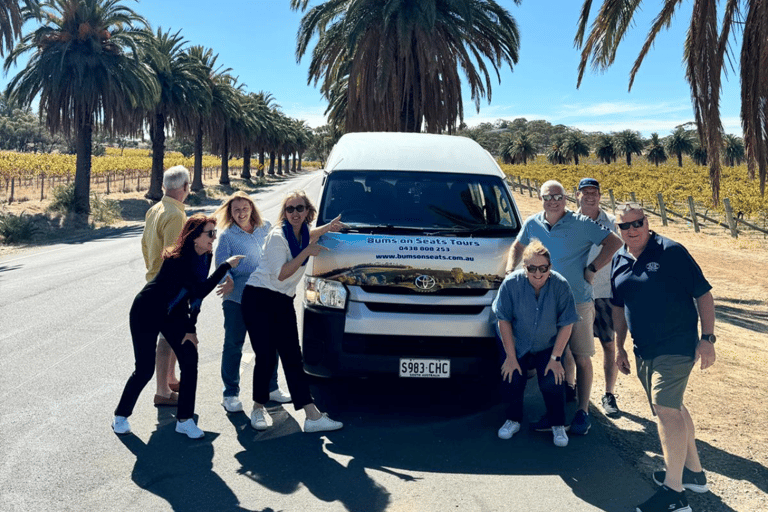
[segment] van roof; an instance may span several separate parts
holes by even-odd
[[[453,172],[458,173],[505,176],[492,156],[475,141],[466,137],[433,134],[386,132],[363,132],[344,134],[334,147],[326,163],[325,168],[327,172],[346,170],[405,170],[435,172]]]

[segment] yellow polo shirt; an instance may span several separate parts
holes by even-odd
[[[184,204],[164,194],[163,199],[148,210],[145,217],[145,226],[142,238],[142,252],[147,270],[146,281],[152,280],[159,271],[163,261],[162,256],[163,249],[173,245],[176,241],[187,219],[184,209]]]

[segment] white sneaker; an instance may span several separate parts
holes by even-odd
[[[242,403],[237,396],[223,397],[222,405],[226,411],[231,413],[238,412],[243,412],[243,407]]]
[[[269,393],[269,399],[276,402],[281,403],[287,403],[292,401],[291,395],[278,388],[278,389]]]
[[[194,419],[189,419],[184,421],[177,421],[175,431],[178,433],[187,435],[190,439],[198,439],[204,437],[204,433],[195,423]]]
[[[263,407],[259,408],[253,408],[251,415],[251,426],[255,429],[259,431],[265,430],[272,424],[272,420],[266,408]]]
[[[553,441],[556,446],[560,447],[564,447],[568,445],[569,440],[565,430],[565,426],[552,426],[553,437]]]
[[[516,433],[520,430],[520,423],[515,421],[510,420],[506,420],[502,427],[498,431],[498,437],[502,439],[509,439]]]
[[[343,423],[338,421],[333,420],[328,417],[327,413],[323,413],[321,417],[315,420],[306,419],[304,425],[304,432],[307,433],[313,432],[332,431],[340,429],[343,427]]]
[[[126,416],[115,416],[112,423],[112,428],[115,433],[121,435],[127,434],[131,433],[131,428]]]

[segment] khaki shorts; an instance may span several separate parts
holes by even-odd
[[[580,320],[573,324],[573,329],[569,341],[569,347],[574,356],[581,356],[590,357],[595,354],[595,345],[593,332],[594,314],[595,316],[594,302],[588,302],[576,304],[576,309],[579,316]]]
[[[653,406],[657,405],[674,409],[681,410],[683,402],[683,398],[689,377],[694,365],[694,359],[688,356],[676,355],[660,355],[655,358],[646,360],[636,356],[636,366],[637,374],[645,390],[654,415],[656,414]]]

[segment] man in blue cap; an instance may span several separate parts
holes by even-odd
[[[605,392],[601,400],[603,409],[608,416],[619,414],[614,391],[618,373],[618,368],[615,362],[616,354],[615,334],[612,321],[610,277],[610,265],[606,265],[595,274],[592,283],[595,313],[593,332],[594,337],[598,338],[602,346],[604,359],[603,364],[605,379]],[[597,179],[587,177],[580,180],[576,196],[579,207],[578,212],[588,217],[603,227],[618,235],[614,217],[601,208],[600,204],[601,194],[600,185]],[[575,381],[575,364],[571,358],[566,358],[566,378],[572,385]],[[593,245],[588,258],[589,262],[594,260],[603,248],[597,245]]]

